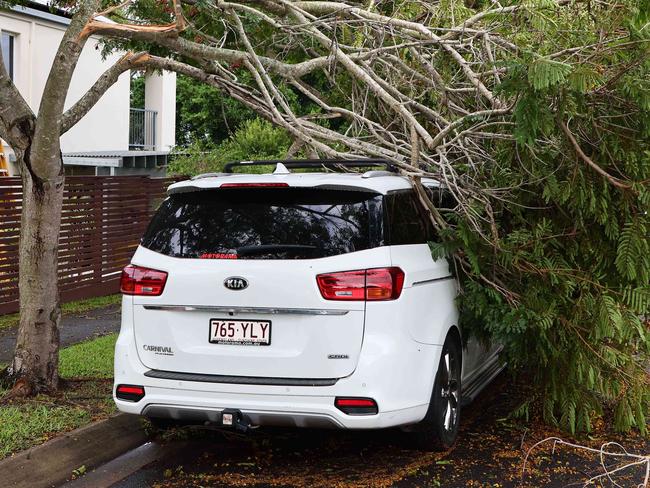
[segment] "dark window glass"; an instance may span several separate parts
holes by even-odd
[[[437,208],[443,213],[448,211],[452,211],[456,207],[457,203],[455,199],[449,190],[443,188],[435,187],[425,187],[429,197],[435,206]]]
[[[14,36],[9,34],[5,32],[1,32],[0,45],[2,54],[2,58],[6,69],[9,75],[12,80],[14,79]]]
[[[173,195],[164,202],[153,219],[142,241],[144,247],[169,256],[191,258],[284,259],[304,259],[331,256],[377,247],[382,244],[381,211],[382,200],[380,195],[366,192],[314,189],[283,188],[279,189],[230,189],[197,191]]]
[[[397,192],[387,195],[386,200],[386,206],[388,218],[388,226],[391,245],[418,244],[425,243],[431,240],[435,240],[435,233],[429,217],[421,204],[417,199],[415,192],[411,190]]]

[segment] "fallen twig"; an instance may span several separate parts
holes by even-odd
[[[554,453],[557,445],[564,445],[579,450],[585,451],[599,455],[600,465],[603,471],[582,482],[582,487],[592,486],[597,480],[607,479],[613,486],[623,488],[620,484],[616,483],[612,476],[636,466],[641,466],[645,465],[645,475],[642,482],[634,485],[637,488],[647,488],[650,480],[650,455],[639,455],[629,453],[621,444],[614,442],[607,442],[601,445],[599,449],[592,448],[569,442],[557,437],[548,437],[532,445],[526,452],[523,462],[521,474],[521,481],[523,482],[529,457],[534,449],[545,443],[552,442],[552,453]],[[606,465],[605,460],[608,456],[620,459],[626,461],[625,464],[618,465],[614,468]],[[614,452],[607,449],[612,447],[616,447],[620,448],[622,452]]]

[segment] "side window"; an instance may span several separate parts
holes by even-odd
[[[14,77],[14,38],[15,36],[6,32],[2,31],[0,39],[0,45],[2,54],[2,58],[6,69],[9,76],[13,81]]]
[[[421,244],[434,239],[435,233],[426,213],[418,201],[414,191],[401,191],[387,195],[386,200],[390,245]]]
[[[425,189],[428,195],[435,207],[439,209],[443,212],[453,210],[457,206],[457,202],[451,193],[447,190],[443,188],[425,186]]]

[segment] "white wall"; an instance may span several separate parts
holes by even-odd
[[[63,152],[114,150],[128,150],[129,144],[129,124],[130,90],[129,71],[121,75],[118,80],[106,93],[83,119],[67,133],[62,136],[61,143]],[[91,37],[82,52],[78,66],[72,79],[69,93],[66,102],[66,108],[73,105],[95,82],[106,69],[121,57],[118,55],[109,56],[104,63],[101,58],[99,49],[95,49],[99,40]]]
[[[37,111],[52,62],[67,25],[15,12],[0,11],[0,30],[15,34],[14,76],[16,85],[32,109]],[[128,150],[129,124],[129,72],[123,74],[86,116],[61,139],[62,152],[68,152],[115,150]],[[90,38],[82,53],[72,80],[66,103],[66,109],[75,103],[108,67],[119,58],[119,54],[110,55],[104,62],[101,57],[101,51],[97,49],[98,39]]]
[[[164,71],[161,73],[151,73],[146,76],[145,85],[145,108],[158,111],[156,122],[156,149],[164,151],[171,150],[175,144],[176,100],[176,73]]]

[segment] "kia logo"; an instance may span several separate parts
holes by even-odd
[[[239,277],[230,277],[224,280],[224,286],[231,290],[242,290],[248,287],[248,282],[245,278]]]

